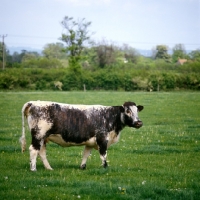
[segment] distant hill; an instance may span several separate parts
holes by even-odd
[[[37,49],[29,47],[8,47],[8,49],[11,55],[15,52],[21,53],[22,50],[24,50],[32,52],[38,52],[40,54],[42,53],[42,49]],[[136,49],[138,52],[140,54],[147,57],[151,57],[152,55],[152,50],[148,50]]]
[[[21,53],[22,50],[26,50],[30,52],[36,52],[40,54],[42,54],[42,49],[38,49],[29,47],[8,47],[8,49],[11,55],[15,52]],[[136,49],[139,54],[144,56],[147,57],[151,57],[152,55],[152,50],[138,49]],[[170,50],[167,52],[171,55],[173,53],[172,50]],[[190,50],[186,50],[186,53],[190,53],[192,51]]]
[[[11,55],[15,52],[21,53],[22,50],[25,50],[31,52],[36,52],[40,54],[42,53],[42,49],[37,49],[29,47],[7,47],[9,51],[9,52]]]

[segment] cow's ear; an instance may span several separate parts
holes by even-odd
[[[138,105],[137,108],[138,108],[138,112],[142,111],[144,108],[142,105]]]
[[[121,112],[125,112],[124,106],[120,106],[120,110]]]

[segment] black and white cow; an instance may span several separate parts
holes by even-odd
[[[54,102],[42,101],[32,101],[25,103],[22,109],[22,137],[20,138],[22,150],[23,153],[26,145],[25,134],[25,128],[24,117],[27,117],[28,124],[32,135],[32,142],[29,148],[30,152],[30,167],[31,171],[36,171],[36,161],[38,154],[39,154],[46,169],[52,170],[52,169],[46,157],[46,144],[49,140],[64,147],[86,145],[83,154],[83,158],[80,167],[81,169],[85,169],[87,159],[92,149],[93,148],[99,151],[103,166],[106,168],[107,166],[106,158],[107,154],[107,149],[111,144],[115,143],[119,140],[120,132],[125,126],[136,128],[140,128],[142,124],[138,117],[138,112],[142,110],[143,106],[136,106],[136,104],[132,102],[126,102],[121,106],[84,105],[73,105]]]

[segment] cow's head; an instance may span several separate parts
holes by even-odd
[[[142,111],[144,107],[140,105],[136,106],[137,105],[133,102],[125,102],[122,107],[122,122],[126,125],[130,127],[138,128],[142,127],[143,123],[142,122],[138,117],[138,112]]]

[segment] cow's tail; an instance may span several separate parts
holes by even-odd
[[[28,110],[28,109],[31,105],[29,101],[27,104],[26,102],[22,108],[22,135],[19,140],[21,144],[21,148],[22,152],[24,152],[26,148],[26,144],[25,131],[25,117],[27,117],[28,113],[27,114]]]

